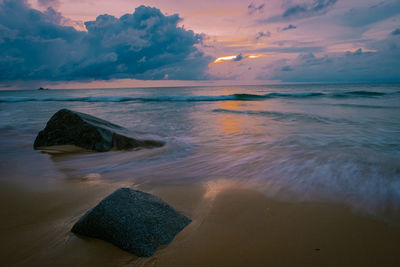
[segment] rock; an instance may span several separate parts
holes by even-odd
[[[44,147],[66,145],[72,145],[89,150],[104,152],[113,149],[125,150],[143,147],[145,148],[160,147],[165,143],[160,141],[150,140],[141,140],[126,136],[123,132],[127,131],[122,127],[90,115],[65,109],[61,109],[53,115],[47,124],[44,130],[40,131],[34,143],[34,149],[40,149]]]
[[[96,206],[90,210],[82,217],[78,221],[73,227],[71,231],[76,234],[102,239],[111,243],[122,249],[141,257],[148,257],[154,254],[159,245],[165,245],[171,242],[176,234],[189,224],[191,220],[178,213],[170,206],[162,200],[150,194],[126,188],[120,188],[104,199]]]

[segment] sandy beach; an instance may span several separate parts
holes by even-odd
[[[160,248],[155,255],[149,258],[139,258],[103,241],[75,236],[69,231],[74,223],[81,215],[116,188],[127,185],[86,182],[70,182],[63,187],[51,192],[29,192],[19,187],[2,184],[0,197],[1,223],[1,261],[4,266],[255,266],[397,266],[400,261],[398,250],[398,242],[400,238],[400,227],[359,214],[354,213],[344,206],[326,203],[289,203],[273,201],[260,193],[239,183],[223,179],[196,186],[170,185],[156,185],[134,186],[134,188],[149,192],[160,197],[176,208],[180,212],[193,219],[192,223],[174,238],[170,245]]]

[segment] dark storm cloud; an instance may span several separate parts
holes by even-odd
[[[74,28],[61,26],[55,23],[55,11],[51,14],[48,12],[43,13],[29,8],[25,1],[17,0],[4,0],[0,5],[0,81],[11,80],[22,80],[53,79],[61,74],[57,72],[63,63],[73,58],[79,51],[79,41],[84,37],[84,33],[76,31]]]
[[[127,14],[119,18],[108,15],[101,15],[94,21],[85,22],[87,32],[78,31],[71,27],[58,25],[65,18],[51,7],[44,12],[32,9],[28,5],[25,0],[5,0],[0,3],[0,81],[33,80],[65,81],[76,80],[106,80],[116,78],[156,79],[206,79],[205,71],[211,59],[205,56],[194,46],[202,41],[202,36],[178,26],[181,19],[178,15],[164,16],[159,9],[142,6],[136,8],[134,14]]]
[[[400,81],[400,68],[398,67],[400,60],[400,35],[395,36],[391,35],[385,40],[375,41],[369,44],[367,48],[375,52],[365,52],[360,48],[353,52],[338,53],[329,55],[317,56],[313,53],[307,53],[301,54],[295,61],[281,60],[273,63],[266,67],[272,74],[259,76],[260,79],[275,79],[287,82],[336,82],[385,81],[387,82]]]
[[[400,14],[400,1],[396,0],[394,1],[387,1],[379,3],[379,4],[367,7],[362,7],[350,9],[349,11],[340,17],[336,19],[341,22],[341,23],[351,27],[360,27],[364,26],[381,21],[385,20],[396,15]]]

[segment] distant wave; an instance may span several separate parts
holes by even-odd
[[[350,91],[352,92],[334,93],[331,94],[318,92],[302,93],[272,93],[257,95],[259,94],[236,94],[212,96],[164,96],[142,97],[133,97],[123,96],[119,97],[111,96],[76,97],[0,97],[0,102],[79,102],[131,102],[135,101],[142,102],[190,102],[213,101],[256,101],[275,98],[304,98],[327,97],[339,98],[344,97],[379,97],[396,94],[400,94],[400,92],[388,93],[365,91]]]
[[[251,100],[259,100],[273,98],[306,98],[323,96],[325,95],[324,93],[316,92],[313,92],[309,93],[270,93],[262,95],[252,94],[235,94],[230,96],[234,96],[235,100],[244,100],[242,101]]]
[[[371,105],[353,104],[331,104],[326,103],[322,104],[316,104],[318,105],[322,105],[327,106],[325,105],[334,106],[344,107],[353,108],[357,108],[374,109],[400,109],[400,106],[391,106],[375,105]]]
[[[351,92],[335,93],[331,95],[334,97],[374,97],[383,96],[391,94],[395,94],[399,92],[391,93],[376,92],[370,91],[349,91]]]

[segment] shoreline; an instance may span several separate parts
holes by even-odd
[[[159,196],[180,212],[191,218],[193,222],[180,233],[175,238],[168,246],[160,248],[152,258],[139,258],[101,240],[78,237],[70,232],[71,227],[80,216],[117,188],[130,185],[117,183],[89,182],[70,182],[55,190],[48,192],[32,192],[15,185],[2,184],[0,198],[2,225],[0,229],[2,254],[0,259],[3,265],[22,266],[159,266],[396,266],[400,261],[398,253],[398,243],[400,239],[400,228],[364,215],[353,213],[348,207],[330,203],[317,203],[313,202],[291,203],[273,200],[258,192],[239,183],[220,180],[204,185],[164,185],[144,184],[130,187]]]

